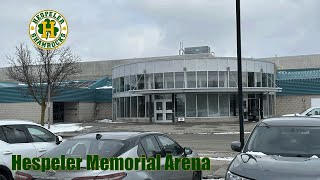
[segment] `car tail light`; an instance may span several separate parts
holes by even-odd
[[[32,176],[28,174],[17,171],[15,174],[15,175],[14,179],[17,180],[32,180]]]
[[[119,173],[116,173],[107,175],[99,176],[83,177],[79,177],[71,179],[73,180],[121,180],[127,176],[127,173],[123,172]]]

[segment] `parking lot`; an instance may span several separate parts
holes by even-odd
[[[239,140],[239,128],[237,122],[197,123],[159,124],[139,123],[112,123],[104,121],[99,121],[91,123],[84,123],[80,125],[87,128],[78,132],[67,132],[60,134],[66,138],[80,134],[108,131],[155,131],[165,133],[172,137],[184,147],[189,147],[193,150],[199,153],[201,157],[211,157],[211,171],[204,172],[204,177],[217,177],[215,178],[223,177],[226,169],[229,163],[236,153],[230,149],[230,142]],[[249,134],[256,124],[257,123],[245,122],[245,138],[247,138]]]

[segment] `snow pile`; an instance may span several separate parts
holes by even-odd
[[[112,89],[112,86],[103,86],[101,87],[95,89]]]
[[[235,158],[233,157],[211,157],[208,159],[212,160],[217,161],[231,161]]]
[[[93,126],[86,126],[84,127],[80,125],[82,124],[76,123],[71,123],[69,124],[56,124],[50,125],[50,129],[49,130],[54,133],[71,132],[80,131],[85,129],[86,128],[90,128]],[[43,126],[48,129],[48,125],[46,124]]]
[[[257,152],[249,151],[245,153],[247,154],[259,156],[265,156],[267,155],[262,152]]]
[[[105,123],[123,123],[121,122],[113,122],[112,120],[108,119],[104,119],[102,120],[98,120],[98,122]]]
[[[314,155],[309,158],[318,158],[318,156]]]
[[[240,132],[218,132],[213,134],[217,135],[229,135],[240,134]],[[244,132],[244,134],[249,134],[252,132]]]

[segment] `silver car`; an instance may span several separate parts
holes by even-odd
[[[202,180],[202,171],[197,171],[185,170],[169,171],[164,170],[165,156],[166,154],[170,154],[176,157],[199,157],[197,153],[193,152],[190,148],[183,148],[176,142],[165,134],[154,132],[106,132],[104,133],[93,133],[72,138],[67,140],[57,147],[43,156],[44,157],[61,157],[61,155],[65,155],[67,157],[82,157],[83,161],[86,161],[86,157],[88,154],[93,155],[98,155],[102,157],[120,157],[124,158],[128,157],[133,158],[141,157],[144,155],[147,157],[154,157],[159,153],[161,156],[161,170],[155,171],[142,170],[134,171],[91,170],[87,170],[85,165],[80,171],[52,171],[52,170],[44,172],[40,171],[19,171],[16,175],[16,179],[36,180],[40,179],[44,180],[49,179],[64,179],[68,180],[81,179],[104,179],[145,180],[166,180],[170,179],[179,180]]]

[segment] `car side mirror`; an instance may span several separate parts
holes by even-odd
[[[194,152],[190,149],[192,148],[185,147],[184,150],[184,155],[186,156],[191,154]]]
[[[241,142],[237,141],[235,141],[231,143],[231,148],[232,150],[237,152],[241,152],[242,148],[241,147]]]
[[[63,140],[64,139],[60,136],[56,136],[56,144],[59,145]]]

